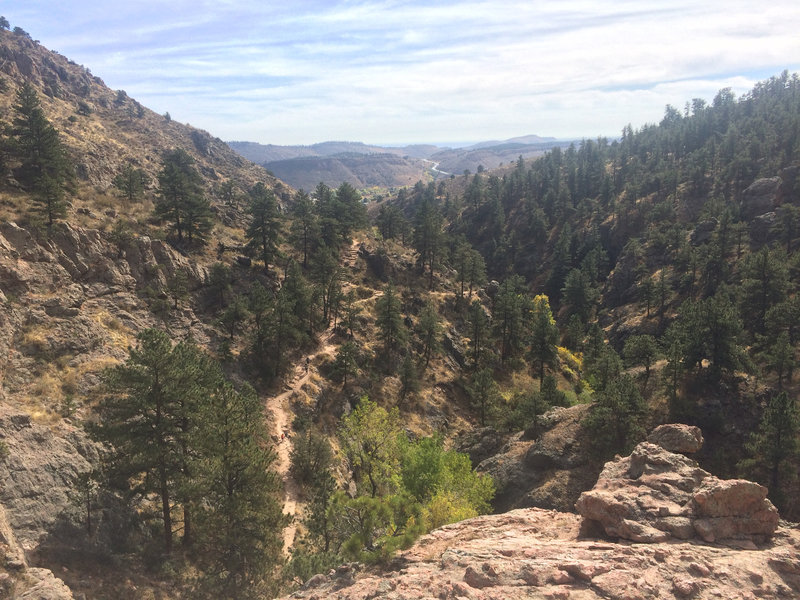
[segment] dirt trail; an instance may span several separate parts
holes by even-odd
[[[297,366],[289,389],[282,394],[266,399],[266,409],[270,414],[274,424],[273,437],[277,456],[276,469],[282,478],[284,489],[284,497],[283,512],[291,517],[291,521],[283,531],[284,553],[288,556],[290,547],[293,545],[297,526],[295,520],[297,505],[300,494],[300,488],[289,473],[291,445],[291,411],[289,407],[289,398],[308,381],[310,374],[306,372],[304,366]]]
[[[289,404],[291,397],[296,393],[301,394],[303,387],[317,371],[317,358],[324,355],[333,356],[337,346],[332,340],[334,332],[331,326],[319,338],[318,346],[313,354],[309,355],[309,367],[307,371],[305,364],[296,365],[287,389],[283,393],[266,399],[265,406],[274,424],[273,436],[277,456],[276,469],[282,479],[284,488],[284,497],[283,512],[292,518],[283,533],[284,553],[288,556],[295,539],[297,529],[298,505],[301,493],[300,487],[290,475],[290,456],[294,434],[292,427],[293,413]],[[345,266],[353,268],[358,257],[359,241],[354,240],[344,257]],[[347,288],[352,284],[344,282],[343,288]]]

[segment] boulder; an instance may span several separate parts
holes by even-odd
[[[673,448],[689,448],[691,452],[699,448],[701,437],[693,428],[672,425],[654,430],[649,441],[640,443],[629,457],[619,458],[606,464],[594,488],[581,494],[575,506],[583,518],[585,532],[601,530],[608,536],[646,543],[666,542],[671,539],[686,540],[699,538],[707,542],[735,540],[749,544],[763,543],[771,537],[778,524],[778,512],[766,496],[768,490],[759,484],[743,480],[721,480],[700,468],[695,461],[651,441],[660,441]]]
[[[775,208],[777,200],[777,196],[781,183],[780,177],[772,177],[770,178],[762,178],[755,181],[746,189],[744,190],[741,203],[741,213],[743,218],[748,220],[771,211]]]
[[[749,227],[749,232],[751,240],[756,244],[763,244],[769,241],[773,230],[777,222],[777,215],[775,211],[771,211],[760,215],[750,220]]]
[[[717,219],[713,218],[712,219],[700,222],[697,225],[690,235],[690,243],[694,246],[698,246],[707,243],[711,238],[712,234],[718,223]]]
[[[665,424],[654,429],[648,437],[647,441],[657,445],[668,451],[682,454],[693,453],[699,451],[703,444],[703,439],[701,431],[698,427],[679,424]]]

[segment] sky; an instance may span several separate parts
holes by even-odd
[[[0,0],[0,13],[45,46],[88,68],[112,89],[122,89],[149,108],[226,140],[251,141],[267,144],[307,144],[331,140],[397,145],[412,143],[457,144],[535,134],[563,139],[618,137],[626,123],[636,128],[660,120],[668,103],[680,109],[694,97],[711,101],[720,89],[731,88],[738,97],[769,76],[800,71],[800,1],[708,0],[537,0],[515,1],[360,0],[346,1],[294,0],[133,0],[108,2],[81,0]]]

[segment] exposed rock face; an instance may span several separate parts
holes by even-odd
[[[759,179],[753,182],[743,193],[741,210],[743,218],[747,219],[751,219],[759,215],[772,211],[777,204],[777,197],[781,184],[781,177],[772,177]]]
[[[0,504],[4,506],[8,520],[20,545],[27,551],[32,550],[69,502],[68,494],[80,473],[91,469],[90,461],[97,462],[97,451],[82,431],[66,424],[61,425],[57,436],[49,427],[33,422],[28,415],[0,407],[0,433],[9,450],[9,454],[0,467]]]
[[[575,506],[589,526],[599,524],[607,536],[648,543],[666,542],[672,539],[687,540],[697,538],[710,542],[725,540],[737,540],[747,545],[764,542],[773,534],[778,523],[778,510],[766,499],[767,489],[753,482],[742,480],[720,480],[698,467],[695,461],[649,442],[641,442],[630,456],[607,463],[593,489],[582,494]],[[663,431],[654,437],[663,437]]]
[[[98,461],[98,450],[66,415],[73,411],[80,418],[86,411],[81,401],[92,393],[104,368],[123,358],[137,331],[157,324],[140,292],[147,286],[160,287],[179,269],[187,271],[189,287],[200,286],[206,274],[164,242],[139,237],[120,249],[98,231],[59,223],[48,236],[38,235],[12,222],[0,222],[0,418],[0,438],[7,452],[0,459],[0,598],[53,599],[72,598],[64,584],[45,569],[35,568],[36,552],[42,539],[48,541],[65,509],[72,509],[69,495],[78,476]],[[190,332],[200,341],[208,338],[189,307],[169,313],[171,331],[179,338]]]
[[[543,415],[537,430],[518,434],[510,438],[499,452],[481,461],[476,468],[481,472],[489,473],[493,477],[497,490],[493,508],[499,512],[517,508],[536,507],[570,511],[581,492],[589,488],[596,479],[598,471],[591,458],[581,432],[581,422],[587,409],[586,404],[567,408],[556,407]],[[471,458],[483,459],[486,454],[484,447],[496,447],[496,434],[487,430],[488,439],[479,439],[459,449],[470,454]]]
[[[430,598],[455,599],[513,599],[632,600],[702,598],[741,599],[796,597],[800,592],[800,562],[797,551],[800,535],[797,529],[779,528],[770,547],[757,550],[679,542],[643,545],[603,542],[579,538],[580,518],[576,515],[538,509],[519,509],[504,514],[480,517],[443,527],[422,538],[409,550],[401,554],[384,569],[350,564],[313,578],[291,597],[309,600],[381,598],[387,600]]]

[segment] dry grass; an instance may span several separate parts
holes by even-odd
[[[122,350],[127,350],[132,344],[135,338],[135,334],[118,319],[114,317],[105,309],[99,309],[89,316],[90,318],[104,329],[111,347]]]
[[[19,342],[20,345],[25,347],[28,353],[40,355],[45,355],[50,347],[49,338],[52,334],[53,326],[45,324],[32,324],[23,328]]]

